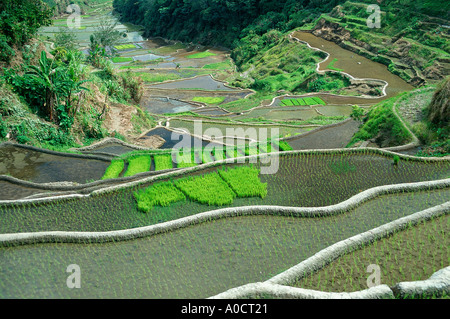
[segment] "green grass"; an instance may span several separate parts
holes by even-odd
[[[187,56],[187,58],[192,59],[198,59],[207,57],[212,56],[216,56],[216,54],[208,51],[208,50],[206,51],[197,53],[190,55]]]
[[[114,57],[111,59],[113,63],[117,63],[130,62],[134,60],[130,57]]]
[[[225,99],[225,97],[194,97],[191,101],[198,102],[209,104],[218,104],[222,103]]]
[[[122,160],[113,160],[110,165],[106,170],[104,175],[102,178],[102,180],[107,179],[117,178],[120,174],[124,168],[124,161]]]
[[[304,97],[306,98],[288,99],[284,99],[279,102],[283,106],[287,106],[310,105],[326,105],[326,104],[321,98],[317,97]]]
[[[178,188],[189,198],[200,203],[210,205],[215,205],[219,206],[224,205],[231,204],[236,196],[232,189],[228,185],[219,175],[216,171],[202,176],[189,177],[176,180],[173,184]]]
[[[154,158],[155,167],[155,171],[165,170],[168,169],[172,169],[173,167],[172,157],[171,154],[164,154],[160,155],[156,155],[152,158]]]
[[[219,175],[224,179],[231,188],[237,195],[239,197],[259,197],[264,198],[267,194],[267,183],[261,183],[259,176],[260,170],[251,166],[242,166],[231,169],[225,169],[218,170]]]
[[[151,157],[149,156],[135,156],[137,157],[129,158],[128,161],[128,166],[127,170],[124,175],[124,177],[132,176],[136,174],[149,171],[151,166]]]
[[[134,196],[137,201],[138,209],[146,213],[150,212],[155,205],[164,206],[162,207],[168,206],[172,203],[184,200],[186,199],[185,195],[170,182],[162,182],[153,185],[145,189],[138,192],[134,193]]]

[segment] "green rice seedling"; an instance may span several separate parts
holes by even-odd
[[[252,166],[240,166],[235,168],[229,169],[225,169],[218,170],[219,175],[224,179],[237,195],[239,197],[259,197],[264,198],[267,194],[267,183],[261,183],[259,176],[260,170]]]
[[[168,169],[172,169],[173,167],[172,157],[171,154],[162,154],[160,155],[154,155],[155,171],[165,170]]]
[[[200,203],[210,205],[216,205],[220,206],[232,203],[236,195],[226,182],[221,178],[217,172],[213,172],[202,176],[188,177],[174,181],[175,186],[179,189],[189,198]]]
[[[316,102],[318,104],[322,105],[326,105],[326,102],[321,99],[322,98],[316,97],[312,97]]]
[[[214,156],[215,161],[220,161],[226,159],[226,157],[225,150],[221,147],[214,147],[212,150],[211,154]]]
[[[114,57],[110,60],[114,63],[118,63],[129,62],[133,61],[133,59],[129,57]]]
[[[128,166],[127,170],[124,175],[124,177],[132,176],[139,173],[146,172],[150,170],[151,162],[151,157],[149,156],[137,156],[128,159]]]
[[[281,140],[273,140],[272,143],[279,151],[289,151],[294,149],[288,144],[288,142]]]
[[[196,97],[192,98],[192,101],[197,102],[199,102],[209,104],[218,104],[222,103],[225,99],[225,97]]]
[[[147,213],[150,212],[155,205],[163,206],[168,206],[172,203],[185,200],[186,199],[185,195],[170,182],[162,182],[153,185],[143,190],[134,193],[134,196],[137,201],[138,208],[139,210]]]
[[[104,175],[102,178],[102,180],[108,179],[117,178],[123,170],[124,168],[124,161],[122,160],[112,160],[110,165],[106,170]]]
[[[292,106],[293,104],[292,100],[290,99],[285,99],[280,102],[282,102],[284,106]]]
[[[329,163],[329,167],[331,171],[335,174],[347,174],[347,173],[355,171],[356,168],[355,165],[350,164],[347,160],[343,159],[339,159],[341,160],[332,161]]]
[[[190,150],[184,150],[177,152],[176,157],[177,163],[177,167],[180,168],[192,167],[197,165],[195,162],[195,155],[194,150],[188,149]]]

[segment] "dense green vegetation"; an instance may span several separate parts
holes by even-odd
[[[35,36],[37,31],[41,26],[50,25],[53,13],[49,6],[45,4],[42,0],[3,0],[0,4],[0,62],[9,62],[16,54],[14,47],[21,47],[30,41]]]
[[[382,147],[395,146],[408,143],[411,138],[410,134],[393,112],[393,106],[399,97],[395,97],[379,103],[371,108],[367,115],[364,117],[362,126],[359,130],[353,137],[349,144],[349,147],[359,141],[366,141],[375,138],[378,144],[382,145]]]
[[[265,0],[260,1],[250,0],[204,1],[187,1],[177,0],[165,1],[161,0],[149,2],[145,1],[121,0],[114,0],[113,5],[116,11],[122,15],[124,20],[133,22],[144,26],[146,35],[157,36],[179,40],[187,42],[194,41],[202,43],[219,44],[232,47],[234,41],[238,39],[240,35],[244,35],[252,31],[260,35],[274,28],[278,28],[284,31],[300,26],[303,19],[310,19],[321,11],[330,11],[339,1],[329,1],[283,0],[279,1]]]
[[[173,165],[172,158],[171,154],[162,154],[160,155],[156,155],[152,158],[154,158],[155,167],[155,171],[164,170],[173,168]]]
[[[138,209],[146,213],[150,212],[155,205],[163,206],[168,206],[172,203],[187,199],[186,198],[185,195],[177,188],[170,182],[160,182],[162,183],[157,183],[147,188],[135,193],[134,196],[137,202]]]
[[[124,177],[132,176],[136,174],[149,171],[151,166],[151,157],[149,156],[134,156],[136,157],[129,158],[128,161],[128,167],[125,173],[124,172]]]
[[[102,179],[108,179],[115,178],[119,177],[120,173],[123,171],[124,167],[125,164],[123,160],[113,160],[106,170],[104,176],[103,175]]]
[[[220,206],[232,203],[236,195],[233,191],[217,172],[214,172],[200,176],[189,177],[178,179],[174,182],[175,186],[181,190],[186,196],[192,200],[203,204]]]
[[[218,170],[219,175],[225,180],[238,197],[259,197],[264,198],[267,194],[267,183],[261,183],[259,176],[259,169],[251,166],[241,166],[231,169],[227,169],[225,168]]]
[[[195,102],[200,102],[208,104],[218,104],[222,103],[225,99],[225,97],[195,97],[191,100]]]

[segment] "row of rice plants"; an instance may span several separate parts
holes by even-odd
[[[406,229],[391,236],[374,242],[357,250],[340,257],[324,268],[313,274],[296,282],[294,286],[310,289],[339,292],[364,290],[368,288],[367,284],[369,275],[366,268],[370,265],[377,265],[380,270],[380,284],[386,284],[392,286],[399,282],[425,280],[438,270],[448,266],[448,260],[450,256],[450,238],[448,234],[450,226],[450,216],[446,215],[423,222],[415,226],[410,226]]]
[[[274,144],[279,151],[289,151],[293,150],[292,146],[290,146],[288,142],[284,140],[274,140],[273,139],[272,144]],[[271,150],[272,152],[272,149]]]
[[[236,198],[232,206],[267,205],[314,207],[337,204],[366,189],[382,185],[417,182],[437,179],[448,178],[450,171],[450,162],[423,162],[401,160],[398,165],[392,165],[392,158],[376,155],[367,152],[362,154],[344,155],[317,154],[301,155],[288,154],[279,157],[279,167],[275,174],[261,174],[261,182],[267,183],[268,195],[264,198]],[[59,201],[38,205],[0,206],[0,214],[2,218],[0,225],[0,232],[5,233],[15,232],[55,230],[80,231],[103,231],[144,226],[175,219],[203,212],[211,209],[198,203],[189,201],[175,203],[169,207],[156,206],[151,214],[139,214],[133,194],[138,189],[133,187],[98,196],[69,201]],[[330,164],[341,158],[356,168],[352,171],[333,173]],[[431,196],[422,198],[423,205],[437,204]],[[386,209],[380,207],[376,216],[377,221],[383,217]],[[197,172],[193,175],[208,173],[210,168]],[[447,196],[444,201],[448,200],[448,190],[442,196]],[[412,205],[405,203],[406,209]],[[263,164],[255,163],[256,168]],[[233,164],[228,166],[242,166]]]
[[[306,98],[288,99],[284,99],[280,101],[280,105],[285,106],[301,106],[320,105],[326,105],[326,104],[321,98],[317,97],[304,97]]]
[[[144,212],[149,212],[156,205],[163,206],[167,206],[172,203],[183,200],[187,197],[193,201],[203,204],[220,206],[227,204],[231,204],[236,196],[241,198],[248,197],[259,197],[264,198],[267,194],[267,183],[261,183],[259,176],[260,170],[252,166],[242,166],[229,169],[224,168],[215,172],[193,177],[191,176],[170,181],[157,183],[143,190],[134,193],[134,196],[138,203],[138,209]]]
[[[387,198],[374,199],[380,205],[369,204],[339,215],[323,218],[304,218],[273,216],[245,216],[220,219],[140,239],[94,245],[78,244],[57,244],[33,245],[26,247],[5,247],[1,249],[0,267],[2,274],[0,285],[0,297],[5,298],[32,298],[37,295],[55,298],[136,298],[143,295],[153,298],[206,298],[231,288],[251,282],[264,281],[306,259],[334,243],[401,217],[424,206],[423,196],[405,205],[404,197],[412,198],[411,194],[396,194]],[[65,271],[69,261],[77,263],[83,269],[89,269],[89,277],[96,280],[82,280],[83,289],[67,289]],[[102,221],[117,217],[108,210],[96,206],[91,203],[89,212],[84,205],[79,211],[89,222],[96,211],[103,210],[99,225],[103,226]],[[62,207],[48,212],[53,216],[64,212]],[[149,220],[155,214],[136,214],[140,218]],[[167,215],[172,216],[178,212],[170,207]],[[436,204],[447,201],[447,192]],[[71,213],[68,217],[75,221],[80,218]],[[79,206],[80,201],[72,201],[74,209]],[[364,281],[371,274],[364,273]],[[117,200],[118,206],[123,201]],[[55,285],[55,280],[62,283]],[[442,255],[445,264],[446,256]],[[20,269],[14,266],[20,264]],[[420,246],[415,250],[420,251]]]
[[[121,45],[117,45],[113,47],[118,50],[123,50],[132,49],[136,48],[136,45],[132,44],[125,44]]]
[[[135,197],[137,201],[138,209],[145,212],[149,212],[155,205],[164,206],[162,207],[168,206],[172,203],[186,199],[185,195],[169,181],[170,182],[163,182],[155,184],[152,186],[135,193]]]
[[[149,171],[151,167],[151,157],[149,156],[135,156],[137,157],[132,157],[128,159],[128,167],[125,173],[124,172],[124,177],[132,176],[137,174],[140,173]]]
[[[223,205],[231,204],[236,196],[232,189],[228,185],[219,175],[216,171],[212,173],[203,175],[204,176],[189,177],[177,179],[174,183],[187,197],[202,204],[222,206]]]
[[[182,149],[184,150],[180,150],[176,153],[176,157],[177,167],[180,168],[184,168],[196,166],[197,164],[195,160],[195,153],[194,149],[188,149],[186,150]]]

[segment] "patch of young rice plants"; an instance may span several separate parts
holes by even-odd
[[[104,175],[102,178],[102,180],[107,179],[117,178],[120,174],[124,168],[124,161],[122,160],[112,160],[111,164],[110,165],[106,170]]]
[[[317,97],[304,97],[306,98],[288,99],[284,99],[279,102],[283,106],[291,106],[318,105],[326,105],[326,104],[321,98]]]
[[[285,141],[283,140],[275,140],[271,143],[280,151],[289,151],[294,149]]]
[[[132,176],[136,174],[149,171],[151,166],[151,157],[149,156],[137,156],[128,159],[128,166],[127,170],[124,175],[124,177]]]
[[[157,183],[143,190],[134,193],[134,196],[137,201],[138,208],[139,210],[147,213],[150,212],[155,205],[164,206],[162,207],[168,206],[172,203],[184,200],[186,199],[185,195],[169,181],[170,182],[165,182]]]
[[[178,151],[176,155],[177,167],[180,168],[192,167],[198,165],[195,161],[195,154],[193,149],[190,149],[186,150]]]
[[[202,204],[222,206],[223,205],[231,204],[236,196],[232,189],[228,185],[219,175],[216,171],[202,176],[188,177],[179,179],[174,182],[175,186],[181,190],[187,197]]]
[[[172,169],[173,167],[172,157],[171,154],[163,154],[159,155],[156,155],[152,158],[154,158],[155,167],[155,171],[165,170],[168,169]]]
[[[329,166],[330,170],[335,174],[344,174],[355,171],[356,167],[355,165],[350,164],[350,162],[349,161],[342,158],[338,160],[330,161]]]
[[[261,183],[259,176],[260,170],[252,166],[240,166],[230,169],[225,169],[218,170],[219,175],[224,179],[237,195],[239,197],[259,197],[264,198],[267,194],[267,183]]]
[[[118,63],[129,62],[133,61],[133,59],[129,57],[114,57],[111,59],[113,63]]]
[[[207,50],[208,51],[201,52],[186,56],[187,58],[192,59],[198,59],[217,55],[214,53],[210,52]]]
[[[367,289],[367,279],[370,274],[366,272],[367,266],[373,264],[380,266],[380,283],[394,286],[397,282],[426,280],[435,272],[447,266],[450,255],[450,238],[448,234],[450,223],[450,216],[446,215],[422,222],[415,226],[410,226],[406,229],[353,251],[342,256],[314,274],[298,281],[294,286],[310,289],[316,289],[339,292],[348,291],[355,291]]]
[[[247,145],[245,148],[245,155],[247,156],[258,155],[259,153],[259,151],[257,145]]]

